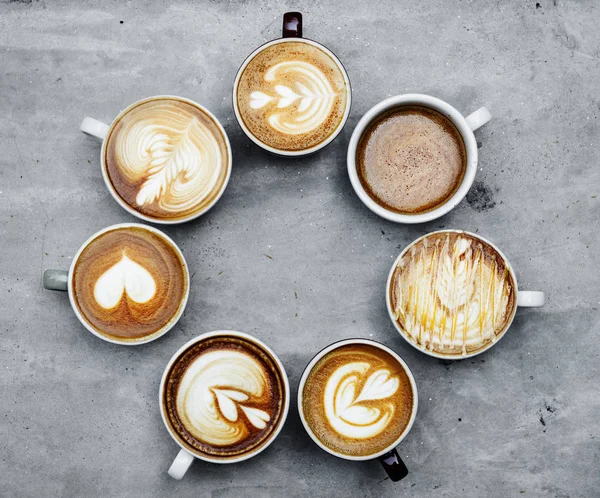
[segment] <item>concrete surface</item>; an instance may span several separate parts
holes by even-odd
[[[45,0],[0,2],[0,496],[247,497],[353,496],[588,497],[600,495],[599,295],[600,132],[600,5],[595,1],[527,0],[477,2],[454,0],[347,2],[105,2]],[[260,457],[228,467],[195,462],[182,482],[175,482],[165,473],[178,448],[163,427],[156,394],[164,365],[179,346],[195,334],[228,327],[252,333],[269,343],[283,359],[294,387],[311,355],[333,341],[351,336],[370,337],[393,347],[413,369],[422,399],[416,425],[400,448],[411,473],[401,484],[388,481],[377,462],[346,462],[320,451],[304,432],[293,401],[286,426],[277,441]],[[202,102],[222,120],[233,145],[235,165],[229,187],[213,211],[193,223],[164,230],[179,243],[194,274],[189,305],[179,325],[160,341],[131,349],[101,342],[81,326],[70,309],[67,295],[41,289],[43,268],[67,268],[79,245],[92,233],[114,222],[135,221],[112,200],[101,179],[98,143],[77,131],[85,114],[108,121],[133,100],[160,93],[177,94]],[[443,227],[476,230],[502,247],[518,273],[521,288],[546,290],[549,302],[543,310],[519,310],[514,326],[497,347],[473,360],[449,363],[429,358],[408,346],[396,333],[385,311],[384,283],[393,258],[416,236]],[[382,98],[407,91],[438,95],[466,113],[486,104],[496,118],[477,133],[481,167],[471,196],[445,218],[422,226],[398,226],[375,216],[358,201],[346,176],[345,153],[350,134],[359,117]],[[280,34],[282,12],[297,9],[305,14],[305,35],[327,44],[346,65],[353,87],[353,108],[346,129],[330,147],[309,159],[285,160],[267,155],[247,141],[233,118],[230,90],[237,68],[254,47]]]

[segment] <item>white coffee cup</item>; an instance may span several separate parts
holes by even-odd
[[[84,117],[80,125],[80,130],[86,134],[102,141],[102,146],[100,156],[102,174],[106,185],[112,196],[123,209],[142,220],[158,224],[178,224],[193,220],[204,214],[208,211],[215,205],[222,195],[226,188],[231,175],[232,163],[232,153],[230,143],[227,135],[223,127],[216,117],[207,109],[196,102],[182,97],[169,95],[158,95],[139,100],[135,102],[119,113],[109,126],[105,123],[90,117]],[[148,216],[141,212],[134,209],[124,201],[115,189],[110,180],[105,162],[107,141],[105,139],[120,120],[125,115],[131,110],[141,104],[150,101],[161,99],[175,99],[189,104],[200,109],[204,113],[210,117],[221,133],[226,145],[228,152],[227,172],[226,177],[219,192],[212,201],[201,210],[186,217],[174,219],[165,219]]]
[[[486,108],[482,107],[466,117],[449,104],[438,98],[422,94],[405,94],[388,98],[374,106],[360,119],[353,132],[349,143],[347,155],[347,167],[352,186],[360,199],[367,207],[380,216],[393,222],[409,224],[421,223],[431,221],[446,214],[462,201],[473,184],[478,164],[478,150],[474,132],[490,120],[492,116]],[[403,214],[392,211],[384,207],[371,198],[362,185],[357,172],[356,156],[358,144],[361,137],[370,123],[381,114],[391,109],[412,105],[430,108],[440,113],[452,121],[461,134],[466,149],[467,161],[466,170],[462,181],[456,192],[443,204],[432,210],[416,214]]]
[[[518,307],[542,307],[545,303],[545,293],[540,291],[526,291],[518,290],[517,280],[514,271],[507,258],[498,247],[491,242],[480,235],[465,231],[459,230],[441,230],[429,233],[417,239],[408,245],[400,254],[393,263],[386,282],[386,304],[389,316],[396,329],[399,333],[409,344],[425,354],[438,358],[448,360],[458,360],[473,357],[486,351],[498,343],[501,338],[505,335],[513,321]],[[490,246],[500,255],[514,282],[516,295],[516,304],[513,308],[512,312],[502,333],[497,336],[495,340],[479,350],[466,354],[442,354],[428,349],[412,341],[400,327],[395,319],[391,299],[391,285],[395,269],[403,257],[413,246],[426,237],[430,236],[437,233],[445,233],[447,232],[465,234],[481,241]]]
[[[391,349],[384,345],[373,340],[361,339],[346,339],[332,344],[320,351],[308,364],[303,373],[299,384],[297,401],[300,416],[303,426],[310,437],[320,448],[337,457],[348,460],[361,461],[379,459],[387,473],[393,481],[401,480],[408,472],[397,452],[396,448],[409,433],[414,423],[418,407],[418,395],[416,383],[413,374],[402,358]],[[364,344],[378,348],[393,356],[403,368],[410,382],[413,394],[413,405],[409,422],[400,436],[389,446],[374,454],[363,456],[351,456],[340,453],[324,445],[316,436],[305,419],[303,407],[304,402],[303,397],[304,386],[309,375],[313,368],[319,360],[332,351],[341,347],[354,344]]]
[[[190,280],[188,267],[182,252],[174,241],[160,230],[150,226],[134,223],[123,223],[110,226],[97,232],[84,242],[72,260],[69,271],[59,270],[45,270],[43,277],[43,284],[45,288],[50,290],[67,291],[72,309],[83,326],[93,334],[103,340],[115,344],[131,346],[149,343],[163,336],[177,323],[184,311],[189,297]],[[186,281],[186,291],[176,314],[159,331],[138,340],[119,340],[100,333],[82,316],[75,301],[73,290],[74,286],[73,280],[75,267],[82,252],[91,242],[104,233],[121,228],[132,228],[130,227],[146,230],[155,233],[171,245],[178,255],[182,263]]]
[[[174,441],[179,445],[181,449],[168,470],[170,476],[178,480],[183,477],[191,465],[195,458],[213,463],[226,464],[241,462],[257,455],[266,449],[277,437],[284,425],[289,409],[289,383],[285,368],[275,353],[265,344],[257,338],[242,332],[226,330],[219,330],[197,336],[186,343],[173,355],[166,367],[161,380],[159,394],[159,403],[163,422]],[[283,409],[277,426],[267,441],[255,450],[244,454],[236,458],[220,459],[195,451],[191,448],[183,445],[172,430],[168,422],[168,417],[165,411],[164,396],[165,385],[171,368],[183,352],[196,343],[212,337],[224,335],[239,337],[257,345],[268,353],[277,365],[280,370],[283,383],[285,400]]]

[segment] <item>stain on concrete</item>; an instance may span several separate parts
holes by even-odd
[[[469,206],[476,211],[480,212],[487,211],[495,207],[496,203],[493,194],[493,190],[484,183],[480,181],[476,181],[471,188],[466,197]]]

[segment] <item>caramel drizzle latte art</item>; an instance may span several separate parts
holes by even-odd
[[[113,185],[121,197],[134,208],[146,214],[160,218],[176,218],[198,212],[210,203],[219,192],[224,182],[228,165],[228,155],[226,146],[219,130],[209,117],[190,104],[174,100],[161,99],[141,104],[130,111],[121,119],[115,132],[111,133],[108,158],[109,175]]]
[[[250,100],[249,104],[252,109],[260,109],[271,102],[275,104],[275,110],[267,118],[268,122],[275,130],[285,134],[302,134],[307,133],[321,126],[331,114],[337,95],[327,78],[320,69],[306,61],[284,61],[273,66],[264,74],[264,81],[271,83],[284,80],[289,80],[293,81],[290,86],[279,84],[274,84],[274,95],[269,95],[260,91],[253,91],[250,95]],[[297,103],[297,107],[292,106]]]
[[[399,385],[399,379],[391,374],[388,369],[378,369],[365,377],[372,368],[368,362],[353,362],[341,366],[334,371],[327,381],[324,394],[324,403],[325,415],[332,428],[338,433],[348,438],[357,439],[371,438],[380,434],[385,430],[394,414],[394,403],[386,401],[398,391]]]
[[[514,308],[514,283],[507,266],[499,254],[488,245],[476,238],[447,232],[424,238],[412,247],[400,261],[393,275],[390,292],[394,317],[405,334],[420,346],[440,353],[465,354],[477,350],[494,341],[504,329]]]
[[[197,439],[211,445],[224,447],[236,444],[248,437],[252,426],[256,430],[264,430],[274,414],[255,405],[265,404],[265,397],[269,397],[269,381],[260,363],[250,355],[243,352],[232,350],[220,350],[204,353],[192,362],[183,376],[178,389],[176,400],[177,410],[186,429]]]

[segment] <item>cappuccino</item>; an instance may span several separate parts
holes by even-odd
[[[472,354],[486,348],[503,334],[512,320],[516,305],[516,283],[507,262],[495,248],[480,238],[463,232],[442,231],[425,236],[411,245],[400,258],[391,276],[388,292],[390,311],[404,337],[421,349],[452,356]]]
[[[341,346],[328,352],[314,365],[306,378],[301,394],[302,411],[306,424],[317,440],[332,451],[347,457],[368,457],[382,452],[398,441],[410,424],[416,397],[409,378],[402,364],[387,351],[369,344],[356,343]]]

